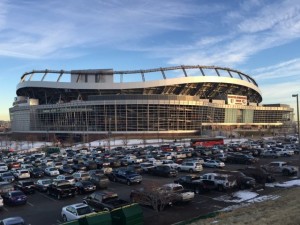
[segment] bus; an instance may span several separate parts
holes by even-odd
[[[200,138],[198,139],[191,139],[190,146],[193,148],[195,148],[199,146],[206,147],[212,147],[216,145],[224,145],[224,138]]]

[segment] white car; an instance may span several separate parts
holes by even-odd
[[[70,182],[71,185],[72,183],[72,185],[76,183],[74,182],[76,182],[74,177],[71,175],[59,175],[55,178],[58,180],[65,180]]]
[[[60,173],[58,169],[54,167],[46,167],[44,171],[46,175],[51,176],[58,176]]]
[[[16,173],[12,174],[17,178],[15,179],[25,179],[30,178],[30,174],[29,170],[25,169],[20,169],[14,172]]]
[[[218,160],[210,160],[205,162],[204,161],[203,166],[206,167],[219,168],[223,168],[225,165],[225,163]]]
[[[0,172],[4,172],[8,171],[8,168],[6,164],[2,162],[0,162]]]
[[[173,169],[177,169],[179,165],[179,164],[173,162],[175,161],[172,160],[163,160],[163,165],[168,165],[169,167]]]
[[[74,177],[75,181],[89,180],[90,178],[90,177],[89,173],[85,172],[76,172],[71,175]]]
[[[62,208],[61,215],[63,219],[64,222],[71,221],[75,220],[87,215],[94,214],[96,213],[86,204],[82,203],[76,203],[78,204],[74,204],[66,206]]]
[[[202,165],[198,162],[188,161],[189,162],[184,162],[180,165],[177,167],[178,171],[186,171],[191,173],[194,172],[199,172],[203,170],[203,169]]]

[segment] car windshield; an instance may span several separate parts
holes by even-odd
[[[12,192],[11,195],[13,197],[21,196],[25,195],[21,192],[17,191],[18,192]]]
[[[81,216],[79,215],[84,215],[90,213],[92,213],[93,212],[91,208],[89,206],[85,206],[85,207],[78,208],[77,211],[78,215]]]
[[[51,180],[44,180],[43,179],[42,184],[47,185],[45,184],[50,184],[51,182]]]

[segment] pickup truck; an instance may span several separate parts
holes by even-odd
[[[121,206],[129,205],[130,203],[124,200],[119,198],[117,193],[105,191],[101,192],[95,192],[88,196],[87,196],[83,199],[83,203],[87,204],[97,212],[102,211],[110,211],[116,208],[123,207]]]
[[[192,175],[188,175],[182,176],[176,180],[174,180],[174,184],[175,183],[181,184],[184,188],[192,191],[199,194],[205,192],[217,189],[218,187],[216,183],[214,181],[210,180],[205,180],[201,179],[201,176],[194,174],[190,174]]]
[[[164,192],[171,193],[175,195],[175,199],[174,199],[173,203],[178,202],[189,202],[193,200],[194,198],[195,193],[188,190],[185,190],[182,185],[174,183],[169,183],[164,185],[160,188],[159,189]]]
[[[58,198],[56,199],[61,199],[61,198],[70,196],[73,197],[75,196],[77,190],[75,186],[71,185],[68,181],[62,180],[54,180],[47,188],[47,193],[48,195],[52,195],[56,197]]]
[[[249,176],[246,176],[243,172],[239,171],[220,170],[219,170],[215,171],[214,172],[227,175],[231,175],[235,178],[237,183],[237,187],[240,189],[253,188],[256,186],[256,180],[253,178]]]
[[[200,180],[203,181],[209,180],[214,182],[215,184],[216,189],[220,191],[224,191],[236,187],[237,183],[236,177],[235,179],[234,176],[225,174],[213,173],[207,173],[203,175]]]
[[[261,167],[268,172],[275,173],[281,173],[286,176],[291,175],[296,175],[298,172],[298,167],[292,166],[287,164],[289,163],[282,161],[273,161],[266,165],[262,165]]]

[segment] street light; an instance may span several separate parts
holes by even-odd
[[[298,150],[300,150],[300,128],[299,113],[299,105],[298,98],[298,94],[293,94],[292,97],[296,97],[297,105],[297,124],[298,140]],[[300,177],[300,172],[298,169],[298,177]],[[300,168],[300,167],[298,168],[299,170]],[[300,154],[299,155],[300,157]]]

